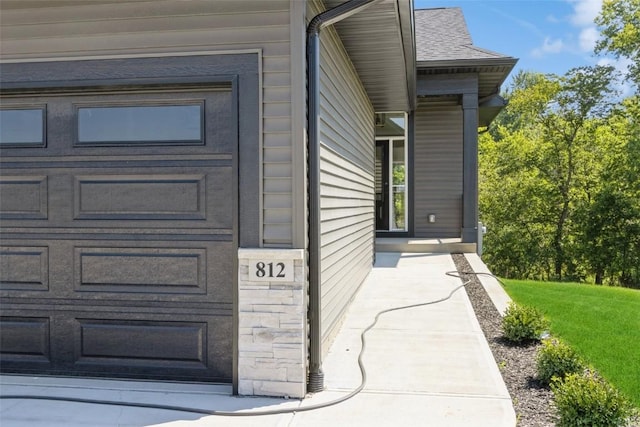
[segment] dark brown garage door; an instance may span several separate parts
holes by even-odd
[[[2,305],[1,334],[1,368],[5,372],[146,378],[206,381],[232,381],[234,259],[237,245],[237,120],[231,86],[192,89],[150,90],[144,87],[123,91],[2,97],[0,130],[1,168],[0,197],[1,240],[0,273]]]

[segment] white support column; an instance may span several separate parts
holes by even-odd
[[[277,396],[303,398],[306,393],[307,362],[306,299],[304,249],[245,249],[238,249],[239,283],[238,394],[246,395]]]

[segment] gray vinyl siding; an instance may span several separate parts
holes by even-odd
[[[321,33],[321,99],[320,103],[321,125],[321,288],[321,316],[322,350],[325,355],[352,299],[371,269],[374,252],[374,111],[360,80],[339,38],[333,28],[327,28]],[[317,7],[309,7],[309,12],[317,11]]]
[[[463,114],[461,106],[438,102],[430,105],[422,105],[415,111],[414,173],[415,179],[414,184],[415,206],[414,213],[415,237],[457,238],[461,236],[463,179],[462,175],[463,153]],[[436,214],[436,223],[427,223],[428,214]]]
[[[264,246],[292,246],[292,178],[291,65],[289,0],[262,1],[258,0],[226,1],[196,0],[188,1],[158,0],[151,2],[98,4],[87,1],[84,6],[38,7],[3,11],[1,15],[2,28],[0,49],[2,60],[34,60],[40,58],[76,58],[115,55],[129,55],[166,54],[201,51],[218,52],[259,49],[262,53],[262,128],[263,188],[262,213]],[[243,191],[260,191],[257,187]]]

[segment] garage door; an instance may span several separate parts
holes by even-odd
[[[210,381],[232,381],[234,260],[237,249],[237,122],[232,88],[223,85],[215,87],[130,87],[125,90],[3,96],[1,101],[0,144],[1,155],[0,208],[1,229],[0,272],[2,305],[1,332],[1,368],[6,372]]]

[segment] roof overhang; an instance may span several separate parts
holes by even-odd
[[[419,77],[423,76],[473,74],[477,75],[478,87],[478,123],[480,127],[487,127],[507,104],[505,100],[499,96],[500,88],[517,62],[517,58],[506,57],[491,59],[445,60],[421,61],[417,63]]]
[[[507,104],[507,101],[499,95],[495,94],[497,95],[490,96],[479,102],[478,109],[478,123],[480,127],[488,127],[495,118],[502,110]]]
[[[411,111],[415,106],[415,82],[416,78],[414,26],[413,19],[413,0],[383,0],[358,13],[334,25],[344,45],[376,111]],[[326,9],[334,8],[347,0],[325,0]]]
[[[123,0],[0,0],[1,9],[13,9],[34,8],[55,7],[78,6],[83,6],[89,3],[95,5],[114,4],[121,3]],[[136,2],[149,1],[151,0],[126,0],[129,2]]]
[[[421,61],[417,62],[418,75],[466,74],[478,74],[478,95],[479,99],[498,94],[501,86],[517,62],[517,58],[506,57],[492,59],[444,60]]]

